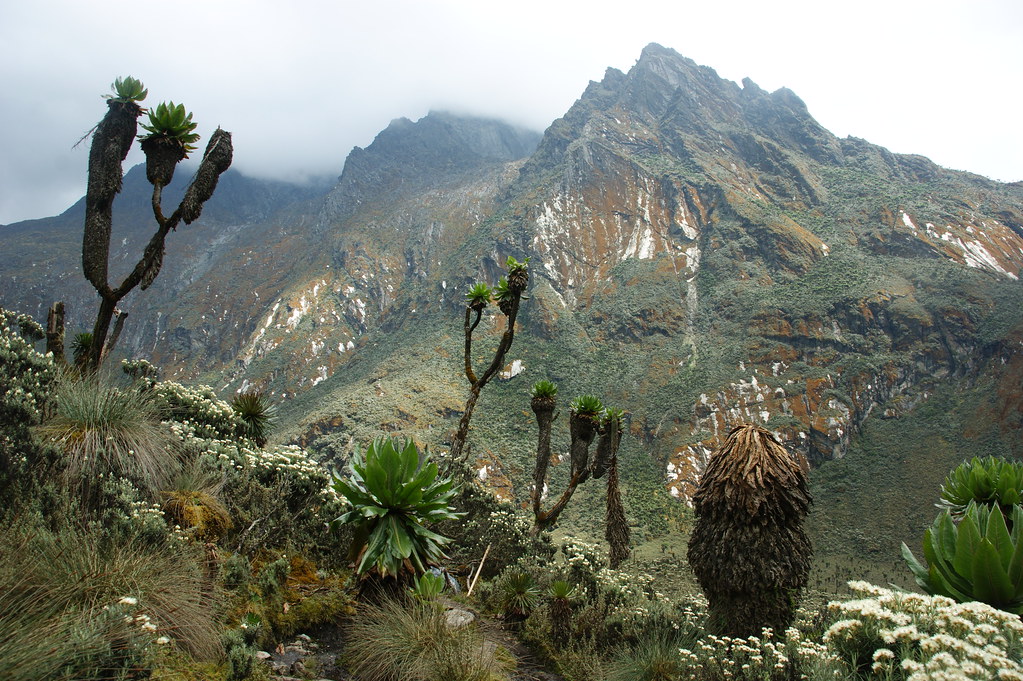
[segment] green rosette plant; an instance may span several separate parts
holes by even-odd
[[[505,576],[499,586],[499,599],[502,607],[507,615],[522,621],[535,608],[542,593],[541,589],[535,582],[532,576],[525,572],[514,572]]]
[[[231,401],[231,406],[239,420],[238,435],[250,438],[258,447],[265,447],[276,421],[276,406],[272,404],[266,394],[258,391],[248,391],[234,396]]]
[[[549,399],[553,400],[556,396],[558,391],[557,385],[549,380],[543,379],[536,382],[530,389],[530,396],[534,399]]]
[[[434,601],[444,589],[444,578],[439,574],[434,574],[426,571],[415,579],[410,590],[412,596],[423,601]]]
[[[149,123],[140,125],[148,133],[139,137],[146,160],[147,180],[156,187],[168,186],[172,179],[176,165],[197,148],[193,145],[200,137],[194,131],[198,124],[192,121],[192,113],[186,111],[184,105],[171,103],[161,103],[148,111]]]
[[[461,517],[451,506],[451,501],[456,492],[451,477],[439,477],[437,464],[429,460],[429,453],[425,451],[422,460],[413,441],[398,444],[389,437],[382,437],[370,444],[364,454],[356,453],[350,466],[350,476],[346,479],[335,476],[334,489],[352,505],[352,509],[331,522],[332,529],[349,524],[354,526],[352,553],[357,573],[362,576],[375,572],[381,577],[398,577],[422,573],[445,557],[443,546],[449,543],[450,539],[429,529],[429,524]]]
[[[471,309],[477,311],[482,310],[491,300],[493,292],[489,285],[479,282],[472,286],[466,296],[467,306]]]
[[[599,398],[593,395],[584,395],[574,398],[570,404],[571,413],[590,418],[596,420],[603,411],[604,406]]]
[[[112,94],[104,95],[104,98],[117,102],[123,103],[143,101],[148,96],[148,91],[141,81],[131,76],[123,78],[118,77],[111,85]]]
[[[1018,615],[1023,613],[1023,508],[1014,505],[1010,510],[1011,532],[1001,510],[970,501],[959,525],[954,522],[950,510],[941,513],[924,535],[924,554],[929,566],[924,566],[903,542],[902,552],[919,585],[930,594],[947,596],[959,602],[978,601]]]
[[[507,285],[510,291],[521,293],[525,290],[528,282],[528,268],[529,256],[520,262],[512,256],[508,256],[506,262],[506,266],[508,270]]]
[[[956,519],[962,517],[971,500],[980,504],[997,505],[1007,516],[1011,511],[1011,507],[1019,505],[1023,496],[1023,464],[994,457],[979,458],[975,457],[970,461],[964,462],[950,472],[942,486],[940,507],[948,509]]]
[[[511,289],[507,278],[501,277],[493,290],[493,296],[498,305],[499,309],[506,315],[510,314],[511,309],[515,297],[515,293]]]
[[[156,139],[168,139],[175,140],[181,143],[188,154],[196,149],[192,144],[199,139],[199,135],[193,131],[197,128],[197,123],[192,121],[192,113],[187,111],[183,104],[162,102],[148,112],[148,124],[144,123],[140,125],[148,134],[140,136],[141,141]]]

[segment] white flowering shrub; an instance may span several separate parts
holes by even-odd
[[[172,381],[163,381],[153,385],[153,390],[158,402],[166,412],[168,418],[191,427],[194,432],[202,437],[218,439],[234,439],[242,424],[230,404],[218,398],[211,387],[203,385],[191,387]]]
[[[456,510],[466,514],[458,520],[441,522],[436,529],[439,533],[452,539],[447,551],[452,561],[457,563],[478,564],[485,552],[487,556],[481,575],[485,579],[494,577],[526,555],[539,561],[549,560],[556,551],[547,532],[536,536],[531,535],[532,517],[509,503],[500,501],[492,492],[473,481],[464,484],[452,504]]]
[[[736,638],[708,635],[698,640],[692,646],[680,649],[684,671],[680,678],[689,681],[707,681],[719,679],[778,681],[793,679],[845,679],[849,674],[839,657],[825,645],[807,638],[798,627],[789,627],[780,638],[770,629],[764,629],[760,637]]]
[[[928,596],[897,591],[858,581],[849,583],[850,588],[862,594],[864,598],[828,604],[834,620],[823,636],[823,644],[855,670],[882,678],[915,681],[929,679],[957,680],[976,679],[997,679],[1005,681],[1023,681],[1023,624],[1017,616],[978,602],[959,603],[942,596]]]
[[[191,421],[168,423],[171,430],[182,440],[190,454],[206,468],[220,472],[223,480],[222,498],[234,524],[234,530],[224,543],[251,555],[260,548],[286,550],[298,548],[315,553],[319,559],[340,560],[339,539],[327,533],[326,524],[345,510],[345,503],[332,488],[329,473],[302,448],[296,445],[277,445],[261,449],[247,440],[209,437],[210,427]]]
[[[97,533],[101,533],[110,540],[123,541],[131,540],[155,546],[187,541],[188,536],[182,528],[169,523],[160,505],[149,499],[127,479],[111,475],[99,474],[98,492],[102,501],[94,517],[87,522]]]
[[[583,589],[592,597],[602,594],[611,602],[621,609],[632,609],[641,615],[645,603],[655,600],[660,596],[653,589],[654,578],[648,574],[636,574],[608,567],[607,549],[601,545],[586,542],[571,536],[567,536],[561,542],[560,549],[568,569],[568,580]]]
[[[12,509],[25,499],[35,495],[31,470],[39,464],[42,453],[34,443],[30,428],[39,423],[44,413],[50,388],[56,377],[57,369],[51,357],[37,352],[34,347],[34,337],[41,332],[41,327],[29,318],[0,308],[0,504],[5,511]]]
[[[135,380],[143,382],[151,387],[159,380],[160,369],[145,359],[122,359],[121,365],[123,373]]]
[[[0,422],[6,426],[37,423],[41,415],[49,387],[56,376],[56,367],[50,355],[43,355],[35,350],[34,341],[28,340],[10,326],[8,321],[13,313],[0,309],[3,322],[0,326]]]

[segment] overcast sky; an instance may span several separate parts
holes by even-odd
[[[104,115],[103,95],[116,76],[131,75],[143,80],[151,93],[145,103],[182,102],[193,112],[204,141],[217,124],[234,133],[236,169],[256,176],[295,179],[316,175],[338,175],[352,146],[366,146],[394,117],[420,118],[433,108],[493,116],[541,130],[566,111],[591,80],[599,80],[608,66],[628,71],[648,42],[659,42],[737,82],[747,76],[768,91],[787,86],[804,100],[813,116],[836,135],[861,137],[897,152],[924,154],[942,166],[975,172],[1001,181],[1023,181],[1023,3],[1018,0],[862,0],[858,2],[630,0],[626,1],[348,0],[212,0],[145,3],[134,0],[4,0],[0,21],[0,224],[61,213],[84,193],[88,146],[71,147]]]

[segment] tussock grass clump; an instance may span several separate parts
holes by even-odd
[[[212,585],[205,579],[197,550],[188,544],[157,545],[134,538],[115,540],[98,531],[69,529],[53,532],[40,529],[6,529],[0,533],[0,659],[4,660],[2,674],[14,674],[3,678],[38,679],[128,678],[151,665],[159,645],[176,645],[198,659],[215,659],[221,652]]]
[[[660,632],[642,641],[634,649],[624,648],[611,664],[607,672],[607,681],[676,681],[682,678],[686,666],[679,652],[682,647],[692,644],[692,638],[677,633],[673,634]]]
[[[348,662],[357,677],[366,681],[501,681],[508,680],[515,666],[513,657],[505,649],[488,639],[484,632],[472,624],[455,628],[447,623],[443,609],[435,603],[411,598],[383,599],[379,604],[363,604],[348,628],[348,637],[352,644],[349,648]]]
[[[221,499],[225,482],[224,475],[217,471],[205,469],[196,462],[181,469],[166,488],[159,492],[162,509],[172,524],[177,525],[196,539],[203,542],[217,542],[234,526],[230,514]]]
[[[71,481],[87,484],[102,474],[111,474],[127,478],[149,491],[155,491],[165,485],[179,466],[179,441],[167,427],[161,424],[159,411],[150,392],[130,388],[121,390],[94,377],[78,379],[66,376],[57,383],[51,398],[52,415],[38,427],[37,434],[43,441],[56,447],[64,454],[65,476]]]

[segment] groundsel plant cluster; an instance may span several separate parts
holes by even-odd
[[[1003,681],[1023,681],[1023,668],[1019,661],[1023,656],[1023,622],[1016,616],[977,602],[959,603],[942,596],[927,596],[888,589],[860,581],[849,582],[850,588],[865,596],[859,599],[828,604],[832,616],[840,618],[831,625],[824,635],[824,642],[830,650],[858,668],[869,666],[872,673],[880,678],[912,681],[935,680],[996,679]]]

